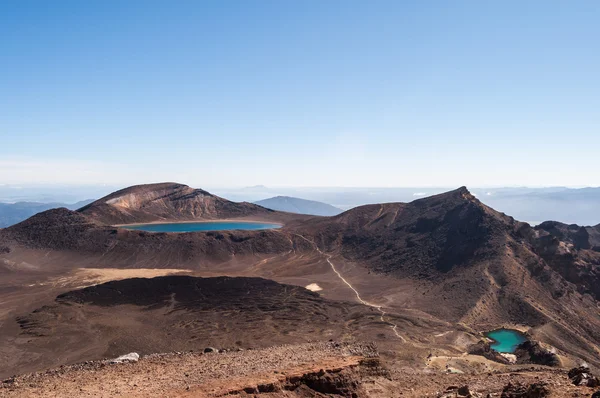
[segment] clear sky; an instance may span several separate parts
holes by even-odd
[[[271,186],[399,186],[600,185],[598,162],[600,146],[600,1],[478,1],[225,0],[215,1],[60,1],[9,0],[0,2],[0,183],[54,182],[59,183],[128,184],[167,180],[186,183],[197,187],[266,185]]]

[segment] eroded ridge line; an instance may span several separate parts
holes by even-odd
[[[407,340],[397,332],[398,325],[388,321],[384,318],[387,313],[382,307],[381,305],[374,304],[369,302],[362,299],[359,293],[341,274],[336,268],[331,259],[332,255],[324,252],[320,249],[316,243],[299,234],[295,235],[303,239],[313,245],[318,252],[325,257],[327,262],[336,275],[354,292],[359,302],[370,307],[374,308],[381,313],[380,317],[381,321],[389,325],[393,331],[395,335],[399,338],[404,342]]]

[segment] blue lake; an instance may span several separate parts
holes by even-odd
[[[513,353],[518,345],[526,341],[527,339],[523,334],[515,330],[505,329],[499,329],[484,334],[495,342],[491,344],[491,348],[501,353]]]
[[[133,230],[139,230],[151,232],[187,232],[210,231],[237,230],[254,230],[273,229],[282,227],[278,224],[255,222],[218,221],[217,221],[211,221],[207,222],[170,223],[154,224],[139,224],[122,226],[122,228]]]

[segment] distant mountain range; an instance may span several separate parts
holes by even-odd
[[[259,185],[235,190],[219,190],[216,194],[220,197],[236,202],[250,202],[275,210],[304,214],[330,216],[361,205],[377,203],[406,202],[447,191],[445,188],[271,188]],[[484,203],[519,220],[535,225],[545,220],[553,220],[568,224],[575,224],[588,226],[600,224],[600,188],[584,188],[578,189],[563,187],[537,188],[518,187],[496,188],[475,188],[470,189],[471,193]],[[46,187],[37,189],[29,187],[18,189],[0,185],[0,227],[5,227],[21,221],[40,211],[63,206],[72,209],[89,204],[89,200],[74,203],[85,194],[89,197],[102,197],[107,187],[78,188],[66,187],[57,188],[53,191]],[[98,196],[91,196],[97,192]]]
[[[569,224],[596,225],[600,222],[600,187],[581,188],[553,187],[544,188],[510,187],[497,188],[469,187],[470,192],[485,204],[512,216],[521,221],[537,224],[545,220],[554,220]],[[300,197],[304,199],[327,203],[344,210],[368,204],[398,202],[410,202],[416,199],[445,192],[450,189],[444,187],[422,188],[417,187],[395,188],[355,188],[341,187],[295,188],[273,188],[257,186],[235,190],[217,190],[217,194],[231,200],[256,202],[265,198],[279,196]]]
[[[14,203],[0,203],[0,228],[4,228],[22,221],[36,214],[50,209],[64,207],[73,210],[78,209],[94,201],[90,199],[71,204],[59,203],[20,202]]]
[[[302,214],[324,216],[336,216],[344,211],[326,203],[315,201],[286,196],[277,196],[274,197],[254,202],[255,204],[274,210]]]
[[[523,221],[533,224],[537,224],[545,220],[554,220],[569,224],[594,225],[600,223],[600,188],[585,188],[577,189],[559,187],[555,188],[505,188],[488,190],[478,189],[473,191],[483,203]]]

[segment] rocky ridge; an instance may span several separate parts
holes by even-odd
[[[252,217],[264,220],[280,220],[297,217],[289,214],[282,214],[258,205],[244,202],[240,203],[233,202],[217,196],[201,189],[195,189],[183,184],[171,183],[159,183],[134,186],[117,191],[81,208],[78,212],[106,225],[156,222],[161,221],[180,221],[226,219],[236,219]]]

